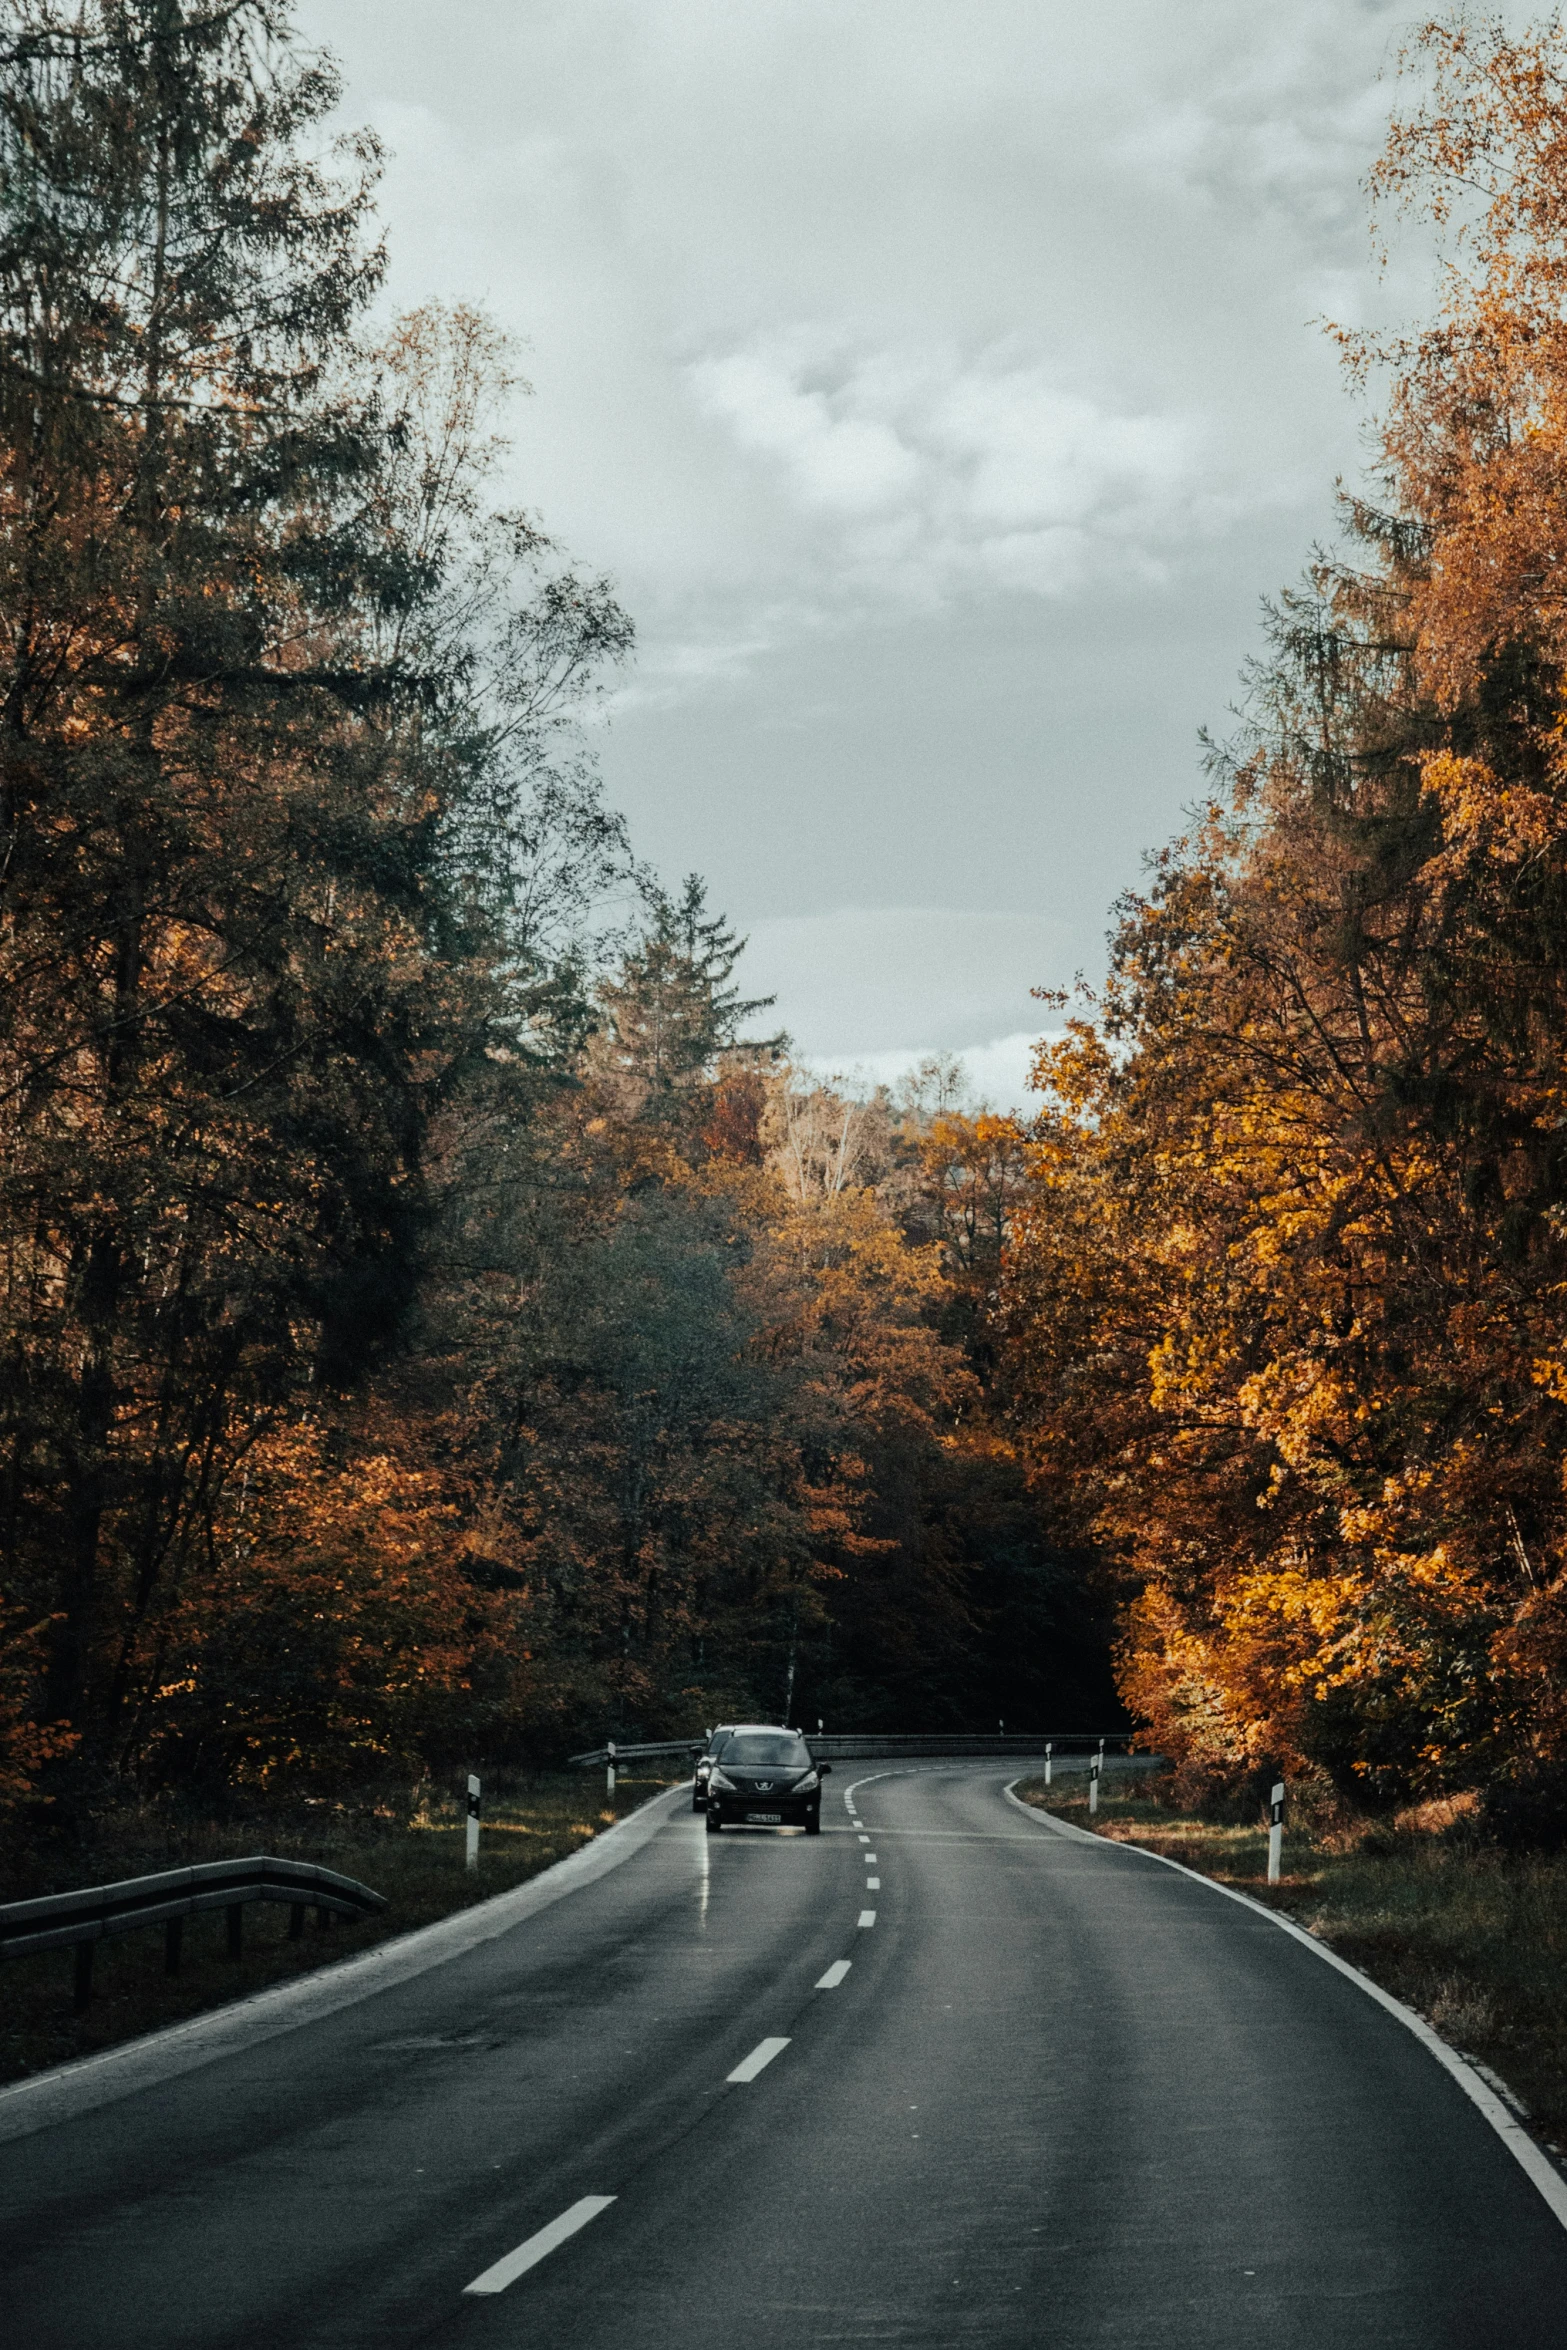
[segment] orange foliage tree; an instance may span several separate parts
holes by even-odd
[[[1379,500],[1350,506],[1355,561],[1325,562],[1278,608],[1250,736],[1217,765],[1213,805],[1122,916],[1102,1010],[1040,1057],[1049,1099],[1006,1284],[1009,1343],[1037,1471],[1102,1543],[1125,1596],[1120,1685],[1162,1747],[1213,1770],[1318,1765],[1347,1787],[1383,1794],[1536,1767],[1567,1744],[1560,1675],[1567,1546],[1563,1051],[1567,1038],[1567,778],[1559,535],[1567,505],[1567,85],[1560,32],[1520,38],[1461,20],[1424,28],[1408,61],[1424,92],[1393,125],[1373,186],[1450,237],[1443,307],[1427,331],[1402,342],[1346,338],[1355,371],[1389,375]]]

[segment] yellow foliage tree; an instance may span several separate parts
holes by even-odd
[[[1049,1098],[1007,1275],[1007,1319],[1037,1473],[1070,1499],[1124,1581],[1123,1689],[1162,1746],[1218,1770],[1321,1764],[1347,1786],[1386,1792],[1534,1765],[1563,1745],[1560,1627],[1567,1570],[1563,1054],[1567,1039],[1567,610],[1559,577],[1567,486],[1567,54],[1559,30],[1525,38],[1460,21],[1424,28],[1409,59],[1424,93],[1393,125],[1374,187],[1452,237],[1443,308],[1427,332],[1398,343],[1347,340],[1355,369],[1388,368],[1383,510],[1352,506],[1360,562],[1323,563],[1278,609],[1249,737],[1224,761],[1212,806],[1123,916],[1101,1014],[1041,1057]]]

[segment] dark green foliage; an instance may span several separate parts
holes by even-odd
[[[1477,1822],[1482,1835],[1505,1850],[1556,1852],[1567,1850],[1567,1766],[1560,1761],[1516,1768],[1490,1780],[1484,1790]]]

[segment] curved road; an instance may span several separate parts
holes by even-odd
[[[16,2350],[356,2350],[827,2350],[838,2345],[918,2345],[941,2350],[1562,2350],[1567,2343],[1567,2234],[1451,2078],[1373,2001],[1262,1918],[1146,1858],[1061,1837],[1002,1799],[1012,1766],[839,1767],[818,1839],[739,1831],[710,1841],[682,1798],[625,1862],[504,1936],[319,2021],[0,2148],[0,2307]]]

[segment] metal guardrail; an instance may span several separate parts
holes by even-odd
[[[1060,1754],[1128,1746],[1135,1733],[1123,1731],[1111,1733],[972,1734],[804,1734],[813,1757],[823,1760],[938,1756],[977,1757],[1041,1754],[1048,1743]],[[689,1739],[651,1744],[609,1744],[568,1757],[568,1765],[585,1767],[617,1762],[700,1754],[706,1739]]]
[[[812,1754],[819,1759],[977,1758],[1042,1755],[1049,1744],[1057,1755],[1128,1746],[1135,1732],[1110,1733],[1045,1733],[1022,1735],[907,1734],[826,1735],[806,1734]]]
[[[78,2012],[90,2002],[93,1952],[97,1942],[162,1922],[165,1928],[165,1972],[179,1973],[184,1918],[219,1908],[228,1912],[228,1955],[241,1955],[243,1906],[255,1901],[289,1904],[291,1940],[303,1935],[306,1908],[314,1907],[319,1925],[329,1926],[335,1916],[366,1917],[386,1908],[386,1897],[353,1879],[319,1865],[267,1856],[253,1856],[185,1867],[130,1880],[0,1905],[0,1959],[61,1947],[76,1946],[75,2003]]]
[[[615,1741],[590,1751],[569,1756],[567,1760],[569,1767],[603,1765],[612,1760],[618,1764],[629,1760],[665,1758],[700,1755],[706,1744],[705,1734],[697,1738],[655,1743],[624,1744]]]

